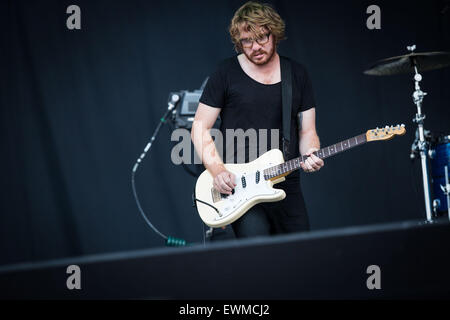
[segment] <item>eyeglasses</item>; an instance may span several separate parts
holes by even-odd
[[[258,44],[262,45],[266,44],[269,40],[270,35],[271,33],[269,32],[257,38],[256,41]],[[253,45],[253,43],[255,40],[251,38],[247,38],[245,39],[241,39],[240,42],[243,47],[247,48],[251,48]]]

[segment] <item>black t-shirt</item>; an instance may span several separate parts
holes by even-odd
[[[216,70],[209,78],[202,94],[200,102],[212,107],[222,108],[220,113],[221,121],[220,129],[223,137],[223,153],[219,150],[225,163],[239,163],[252,161],[255,157],[264,154],[260,152],[260,136],[260,129],[267,129],[267,146],[266,150],[270,150],[275,147],[282,148],[282,113],[281,82],[269,85],[258,82],[245,73],[241,67],[237,55],[221,62]],[[290,59],[292,67],[292,106],[291,119],[290,158],[299,157],[299,144],[297,114],[315,106],[311,82],[304,66]],[[257,153],[249,153],[250,139],[245,139],[245,159],[238,158],[237,147],[238,141],[234,138],[234,151],[229,147],[233,142],[226,139],[226,129],[241,129],[245,132],[249,129],[255,129],[257,146],[251,145]],[[300,191],[299,171],[298,170],[286,176],[286,181],[276,185],[289,193]],[[278,146],[271,143],[272,129],[278,130]]]

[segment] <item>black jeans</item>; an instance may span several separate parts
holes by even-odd
[[[265,202],[257,204],[249,210],[240,218],[231,225],[237,238],[243,238],[247,237],[268,235],[306,231],[310,230],[309,221],[303,196],[300,191],[295,193],[287,193],[285,199],[275,202]]]

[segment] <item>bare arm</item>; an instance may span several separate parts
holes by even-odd
[[[311,153],[320,149],[320,141],[316,131],[316,121],[315,108],[311,108],[301,113],[301,118],[299,132],[299,141],[300,139],[299,147],[301,155],[306,155],[310,156],[305,162],[301,164],[304,171],[309,172],[313,172],[319,170],[324,164],[323,160]]]
[[[197,109],[191,131],[191,138],[197,153],[207,170],[210,172],[214,179],[214,187],[222,193],[231,193],[231,191],[234,187],[234,175],[227,171],[219,154],[210,133],[210,130],[213,126],[222,108],[217,108],[211,107],[200,102]]]
[[[214,175],[225,169],[223,162],[218,153],[209,131],[213,126],[221,110],[220,108],[214,108],[199,102],[198,110],[197,108],[191,132],[191,137],[196,151],[206,168]]]
[[[316,123],[315,125],[316,119],[315,108],[311,108],[301,113],[301,126],[299,132],[299,137],[300,145],[299,143],[300,153],[303,155],[307,154],[309,150],[313,148],[318,150],[320,147],[320,143],[319,138],[316,131]]]

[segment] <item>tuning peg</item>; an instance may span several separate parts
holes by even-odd
[[[403,124],[401,124],[401,127],[404,128],[406,126]]]

